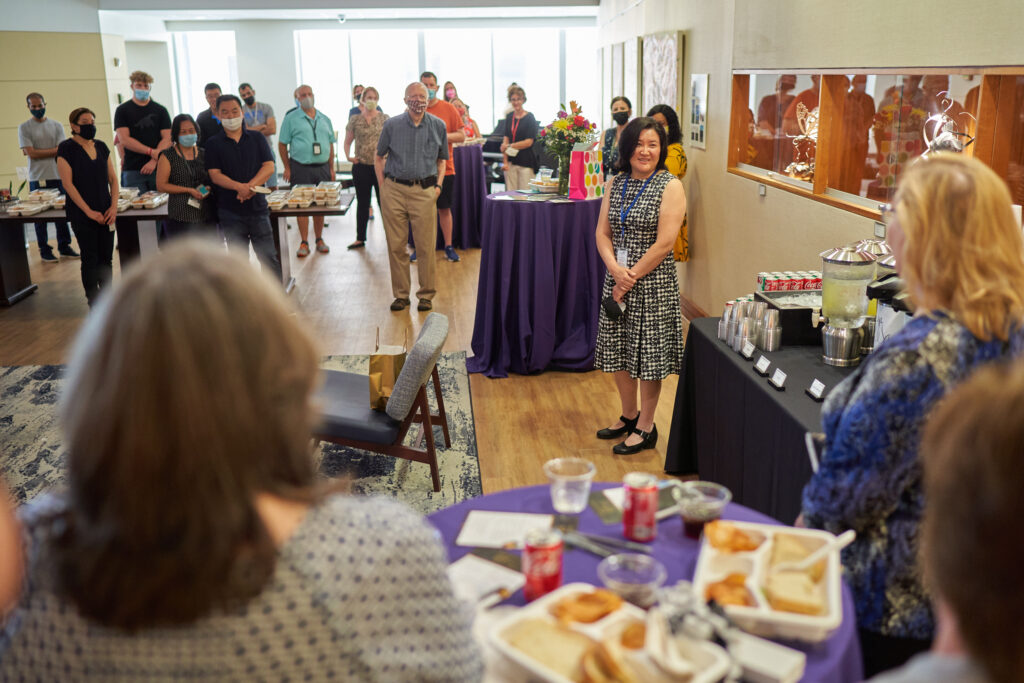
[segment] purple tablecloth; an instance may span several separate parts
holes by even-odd
[[[829,639],[819,644],[785,643],[806,653],[807,661],[804,681],[827,681],[835,683],[861,681],[863,677],[859,642],[855,626],[854,609],[849,588],[843,584],[843,623]],[[553,514],[548,486],[535,486],[508,490],[468,500],[431,514],[428,518],[442,534],[450,561],[456,561],[471,549],[455,546],[455,540],[468,512],[472,510],[481,510]],[[693,578],[700,544],[683,536],[681,518],[674,516],[658,523],[658,536],[652,544],[653,554],[668,568],[667,584]],[[564,559],[563,580],[566,584],[578,581],[601,585],[596,572],[600,558],[580,550],[567,549]],[[609,536],[621,536],[621,524],[604,525],[589,506],[580,516],[579,530]],[[723,517],[731,520],[776,524],[775,520],[737,504],[729,504]],[[524,605],[525,601],[521,589],[508,599],[507,604]],[[598,489],[620,486],[614,483],[600,483],[593,486]]]
[[[599,303],[605,268],[596,250],[595,231],[600,208],[600,199],[561,203],[497,200],[491,194],[484,201],[482,221],[482,248],[471,356],[467,361],[467,369],[493,378],[506,377],[509,371],[524,375],[551,369],[580,371],[592,369],[598,326]]]
[[[477,248],[481,247],[481,213],[486,194],[485,169],[483,164],[482,145],[471,145],[453,148],[453,155],[456,171],[453,192],[452,212],[453,216],[453,246],[458,249]],[[444,245],[443,237],[439,225],[436,249],[443,249]]]

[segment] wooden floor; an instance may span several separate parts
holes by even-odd
[[[598,481],[619,481],[626,472],[638,470],[661,474],[677,382],[674,376],[665,381],[656,418],[660,433],[657,449],[624,458],[611,453],[612,442],[598,440],[593,432],[617,419],[620,407],[611,376],[595,371],[584,373],[552,372],[494,380],[475,374],[470,379],[484,493],[545,482],[541,464],[553,457],[580,456],[596,463]],[[346,251],[355,234],[354,215],[330,218],[324,236],[333,252],[299,259],[293,255],[298,243],[297,229],[290,230],[292,270],[298,284],[290,296],[317,333],[324,354],[355,354],[372,352],[378,325],[383,343],[400,343],[405,332],[413,340],[426,316],[413,310],[393,314],[388,308],[392,298],[383,230],[371,221],[367,249]],[[0,307],[0,365],[52,364],[65,362],[66,352],[88,310],[80,282],[79,261],[65,259],[58,264],[41,263],[33,236],[29,256],[32,278],[39,286],[39,291],[10,308]],[[437,293],[433,309],[449,317],[450,331],[445,350],[471,350],[480,250],[465,250],[459,264],[437,258]]]

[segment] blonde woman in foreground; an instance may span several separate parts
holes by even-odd
[[[820,468],[803,490],[803,522],[836,533],[854,528],[858,539],[843,553],[844,574],[852,589],[867,676],[898,665],[930,646],[936,624],[917,561],[919,529],[925,502],[918,448],[926,415],[947,393],[982,365],[1020,355],[1024,348],[1024,245],[1006,184],[985,164],[964,156],[939,154],[916,162],[902,178],[888,226],[888,240],[896,255],[897,267],[916,306],[916,315],[901,331],[881,344],[852,375],[830,392],[821,414],[827,441]]]
[[[318,351],[303,325],[295,320],[279,287],[239,257],[185,240],[129,272],[86,321],[73,350],[60,410],[68,453],[68,491],[36,498],[21,511],[27,550],[27,588],[0,632],[0,680],[259,680],[479,680],[483,665],[446,575],[446,555],[425,520],[395,501],[334,493],[316,485],[310,448],[311,396],[318,380]]]

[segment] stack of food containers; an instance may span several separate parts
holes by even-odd
[[[315,204],[321,206],[336,206],[340,204],[341,182],[333,181],[324,181],[315,187]]]

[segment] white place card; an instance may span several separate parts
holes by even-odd
[[[808,393],[816,400],[821,400],[824,391],[826,387],[820,380],[814,379],[809,388]]]
[[[784,386],[787,376],[780,368],[776,368],[774,373],[770,380],[773,385],[780,389],[784,388]]]
[[[761,374],[765,376],[770,365],[770,360],[766,357],[762,355],[755,364],[755,370]]]
[[[507,588],[511,595],[525,584],[525,578],[523,574],[472,554],[468,554],[448,566],[447,572],[455,591],[456,597],[466,602],[474,604],[487,594],[502,588]]]
[[[751,359],[755,351],[755,345],[751,342],[747,341],[742,345],[741,353],[747,360]]]
[[[531,530],[539,528],[548,529],[553,525],[553,515],[526,513],[515,513],[473,510],[467,515],[456,541],[456,545],[463,546],[487,548],[521,548],[525,537]]]

